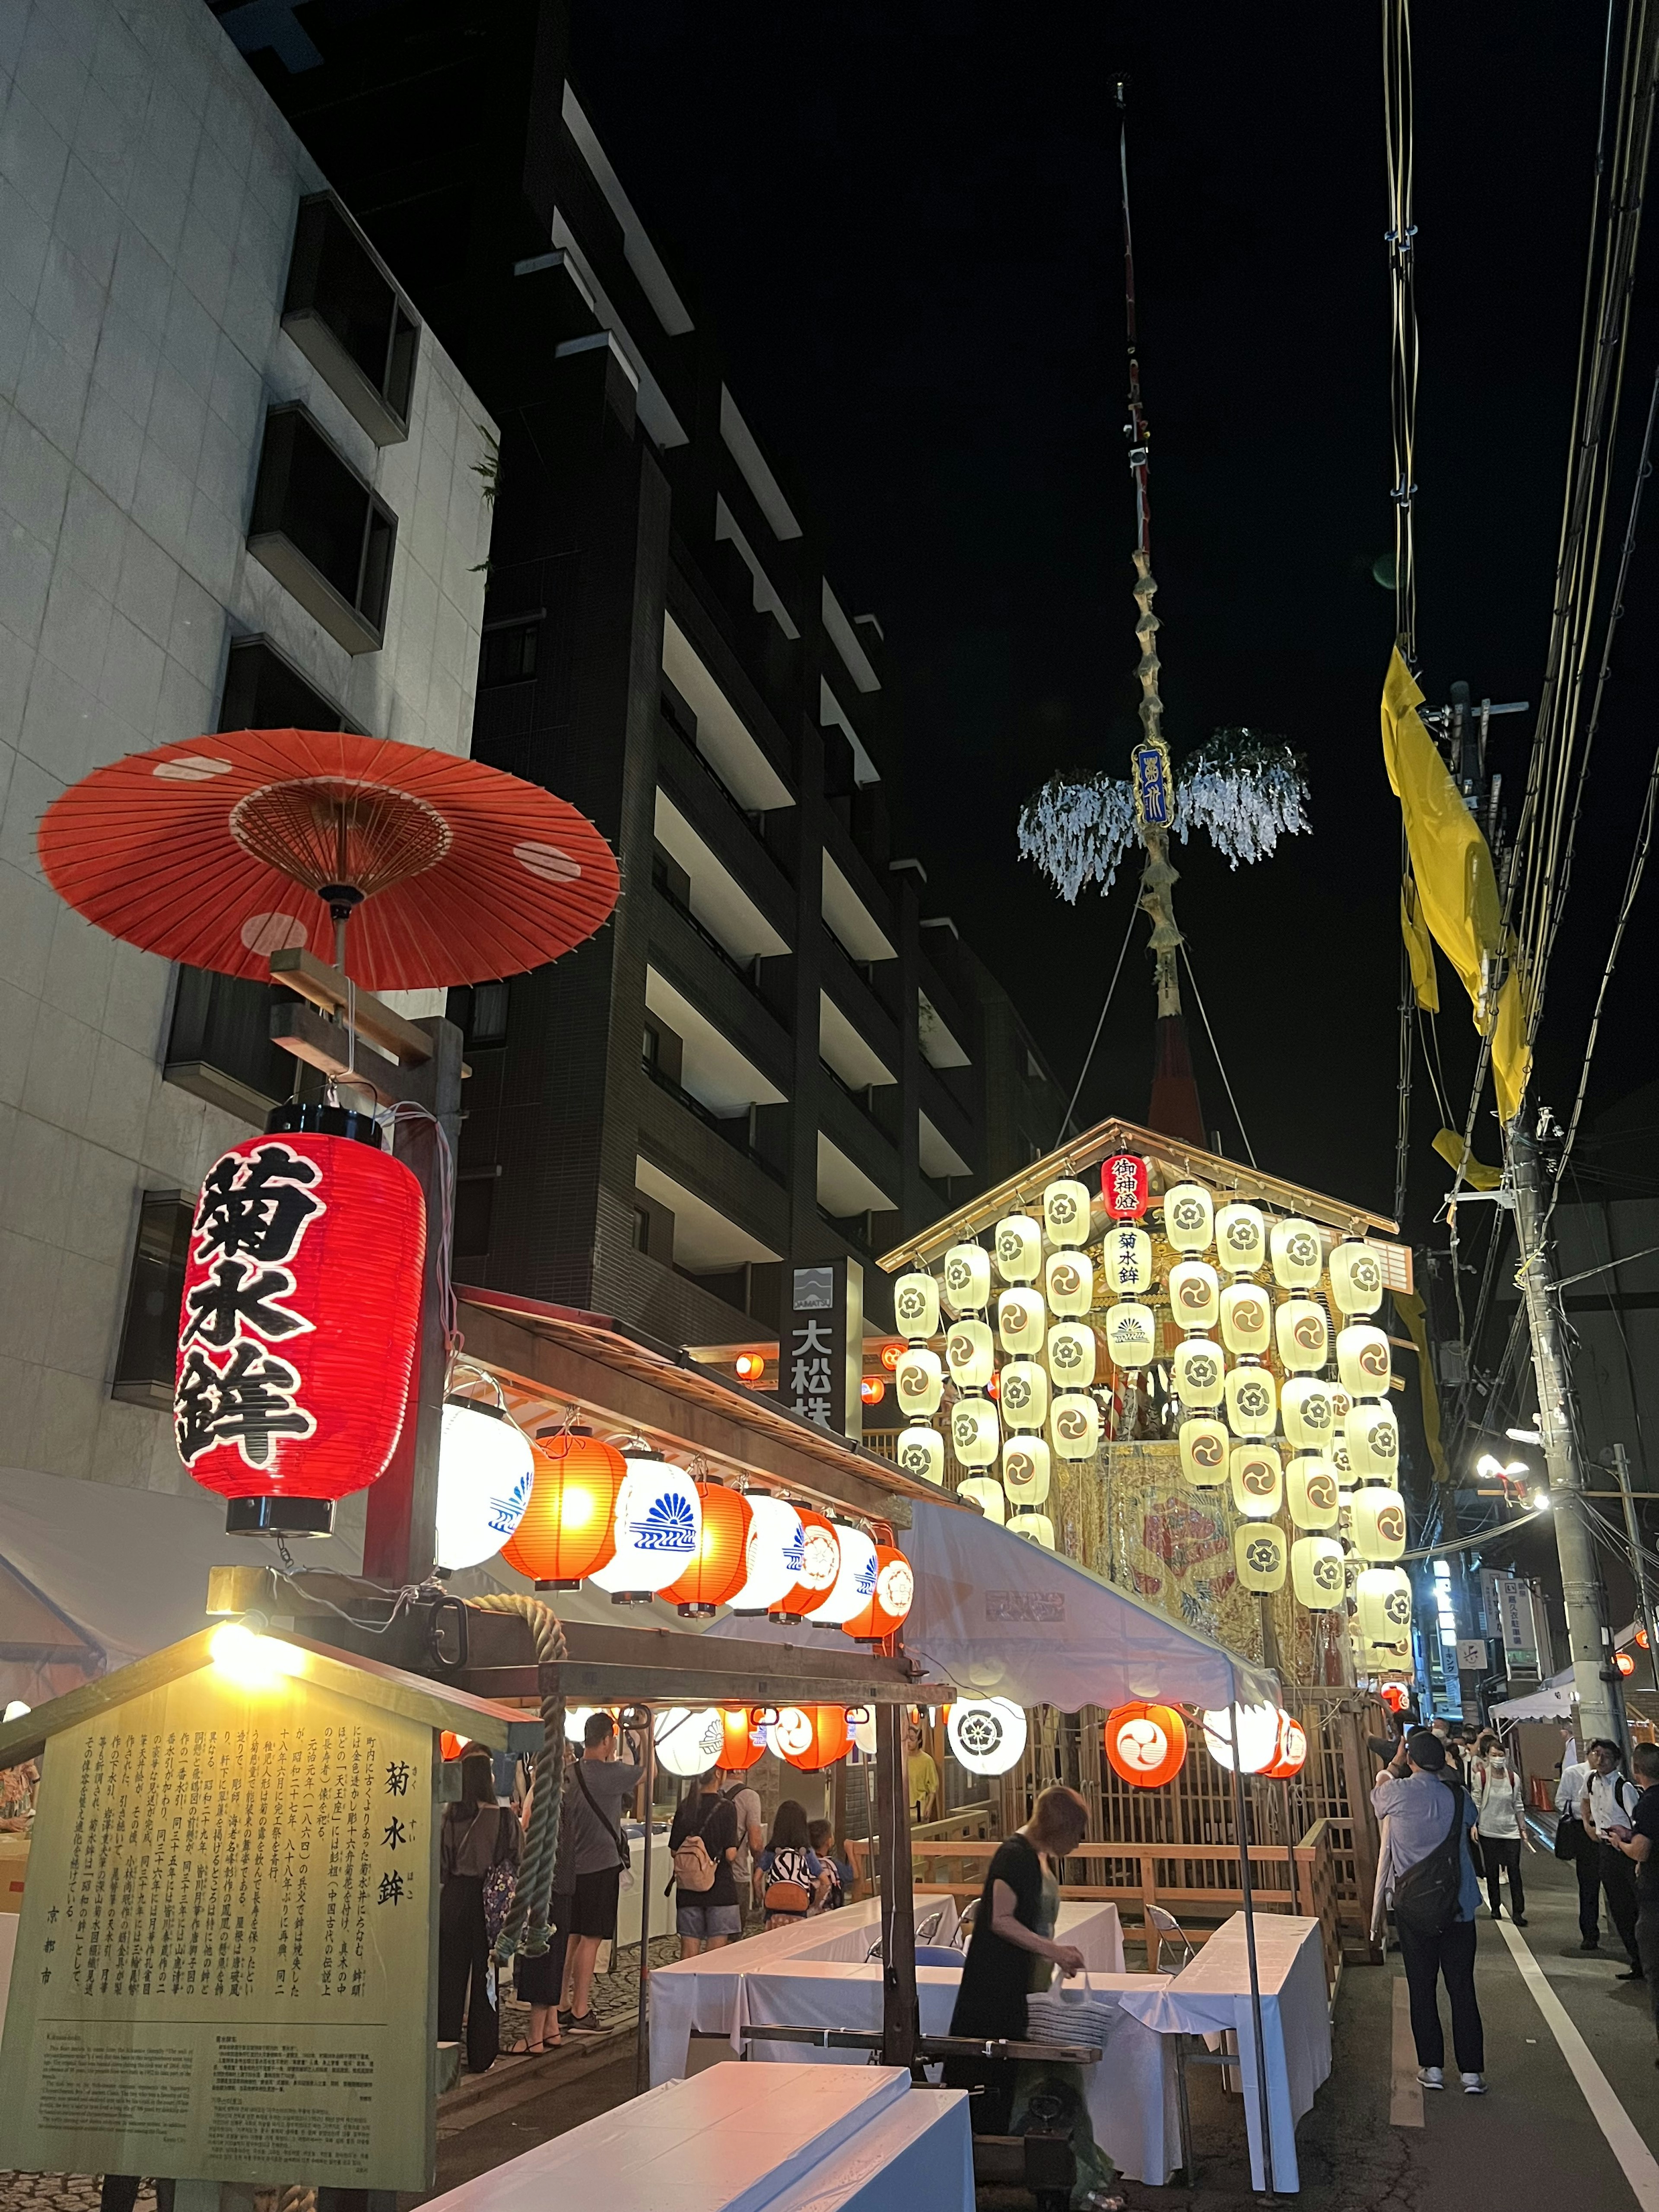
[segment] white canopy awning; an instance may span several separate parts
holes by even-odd
[[[1573,1670],[1570,1666],[1552,1678],[1547,1683],[1522,1697],[1492,1705],[1489,1715],[1494,1721],[1516,1722],[1565,1717],[1570,1711],[1577,1698]]]

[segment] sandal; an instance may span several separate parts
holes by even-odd
[[[547,2047],[544,2042],[531,2043],[522,2037],[518,2041],[505,2055],[511,2056],[531,2055],[544,2055]]]

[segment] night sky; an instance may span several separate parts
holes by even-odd
[[[1237,874],[1205,843],[1179,851],[1178,917],[1261,1164],[1386,1212],[1393,1192],[1397,1053],[1399,818],[1379,754],[1378,701],[1395,618],[1371,564],[1392,549],[1384,177],[1378,10],[1295,5],[1261,13],[854,0],[830,9],[640,0],[622,11],[580,0],[571,74],[637,207],[721,339],[738,405],[826,533],[830,577],[848,611],[878,614],[901,745],[888,751],[898,849],[924,857],[934,912],[953,913],[1012,991],[1062,1082],[1074,1080],[1132,911],[1129,880],[1068,909],[1015,854],[1018,805],[1054,769],[1123,771],[1136,726],[1114,71],[1131,72],[1131,160],[1167,732],[1177,758],[1221,724],[1282,733],[1308,760],[1316,832]],[[1597,15],[1527,2],[1507,9],[1417,9],[1417,214],[1423,359],[1418,459],[1420,678],[1433,704],[1459,676],[1493,700],[1539,699],[1561,504],[1602,58]],[[1659,699],[1659,500],[1649,511],[1540,1049],[1540,1094],[1566,1112],[1651,752]],[[1141,919],[1079,1115],[1145,1113],[1152,1050],[1151,965]],[[1629,940],[1598,1060],[1593,1109],[1659,1074],[1648,983],[1656,936],[1650,920]],[[1609,541],[1616,550],[1656,354],[1651,304],[1638,316]],[[1410,1229],[1424,1240],[1449,1176],[1426,1148],[1438,1121],[1419,1062]],[[1443,967],[1442,1045],[1461,1120],[1473,1054],[1467,1007]],[[1532,717],[1498,723],[1497,763],[1518,800]],[[1194,1018],[1206,1118],[1243,1149]]]

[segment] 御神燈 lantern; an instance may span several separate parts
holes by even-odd
[[[620,1451],[578,1425],[535,1439],[533,1475],[529,1499],[514,1534],[502,1548],[504,1562],[542,1588],[572,1589],[610,1561],[615,1552],[615,1510],[627,1468]]]
[[[1158,1788],[1173,1780],[1185,1761],[1188,1735],[1182,1716],[1173,1706],[1136,1700],[1111,1710],[1103,1725],[1103,1745],[1112,1769],[1123,1779],[1139,1788]]]
[[[535,1455],[530,1441],[501,1407],[462,1396],[449,1396],[443,1406],[434,1546],[434,1564],[453,1572],[479,1564],[495,1555],[514,1535],[527,1506],[535,1470]]]
[[[1119,1152],[1103,1160],[1100,1171],[1103,1199],[1107,1214],[1115,1220],[1139,1220],[1146,1212],[1149,1200],[1149,1176],[1147,1161],[1141,1156]]]
[[[748,1576],[747,1549],[752,1509],[743,1495],[721,1485],[700,1483],[696,1484],[702,1514],[698,1544],[686,1569],[660,1593],[666,1602],[676,1604],[684,1617],[708,1616],[742,1590]]]

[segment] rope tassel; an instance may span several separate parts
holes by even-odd
[[[519,1951],[532,1958],[546,1954],[552,1929],[549,1917],[556,1863],[562,1786],[566,1698],[543,1689],[540,1702],[544,1738],[535,1771],[531,1820],[512,1905],[494,1951],[496,1966],[504,1967]],[[539,1678],[568,1658],[568,1643],[562,1626],[550,1607],[539,1601],[519,1594],[504,1593],[468,1599],[471,1610],[513,1615],[526,1622],[534,1638]]]

